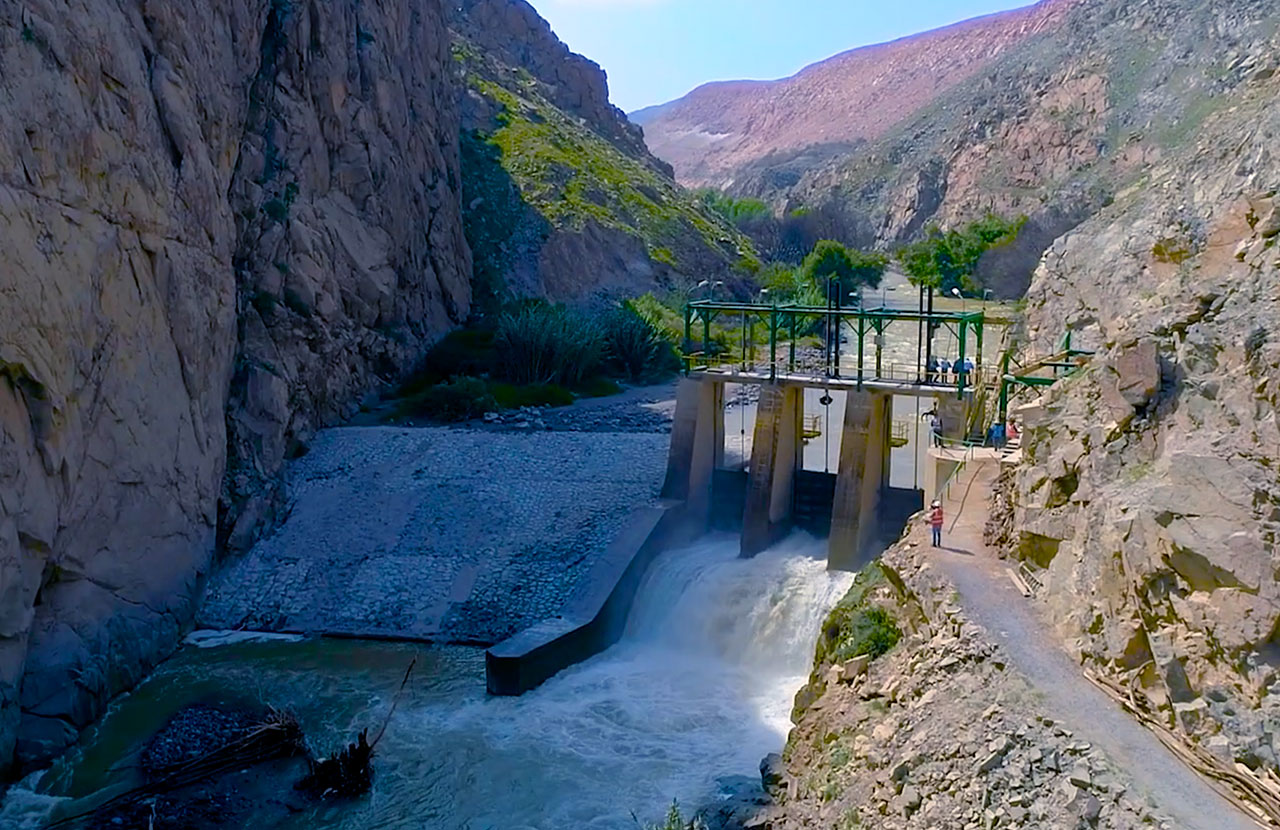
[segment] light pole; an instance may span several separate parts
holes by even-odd
[[[962,301],[962,314],[967,312],[967,308],[965,299],[961,292],[958,288],[954,287],[951,289],[951,293]]]

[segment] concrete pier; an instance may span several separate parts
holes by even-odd
[[[933,494],[955,466],[948,452],[929,452],[923,472],[923,490],[890,489],[894,395],[926,397],[942,422],[944,438],[963,439],[972,395],[957,398],[954,388],[916,384],[857,386],[841,379],[755,378],[742,373],[731,375],[707,372],[692,375],[680,383],[663,496],[686,502],[689,516],[712,526],[736,529],[740,518],[742,556],[752,556],[768,548],[795,526],[798,502],[803,502],[802,522],[809,531],[829,534],[828,562],[831,569],[852,570],[863,567],[883,535],[893,535],[903,520]],[[825,394],[845,394],[844,420],[840,427],[838,465],[834,475],[804,471],[805,389],[823,389]],[[725,387],[727,382],[752,383],[760,387],[747,470],[725,470]],[[827,496],[819,485],[824,476],[834,480]],[[803,475],[809,486],[800,494],[796,483]]]
[[[710,488],[713,471],[724,462],[724,383],[703,383],[686,380],[679,384],[668,459],[667,472],[662,492],[662,498],[687,501],[690,514],[705,515],[710,505]]]
[[[743,556],[752,556],[766,549],[786,532],[792,511],[795,472],[802,467],[801,423],[803,411],[803,387],[764,384],[758,404],[742,524],[741,551]]]
[[[849,392],[846,404],[828,548],[829,568],[839,570],[856,570],[862,566],[864,557],[875,537],[878,526],[877,510],[881,493],[888,485],[890,445],[891,395],[874,392]]]

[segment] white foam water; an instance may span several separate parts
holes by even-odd
[[[443,782],[454,795],[447,811],[431,812],[440,825],[473,828],[635,828],[634,814],[642,820],[656,819],[674,798],[690,806],[712,800],[725,777],[742,776],[757,780],[761,757],[784,746],[794,694],[807,678],[822,619],[851,583],[850,575],[827,573],[824,544],[799,535],[752,559],[739,559],[736,537],[717,538],[665,554],[655,563],[640,590],[623,641],[599,656],[564,672],[522,698],[480,700],[458,710],[415,711],[418,733],[466,750],[418,774]],[[414,816],[387,802],[375,818],[388,826],[413,826]]]
[[[759,759],[784,745],[794,694],[806,680],[822,619],[851,583],[850,575],[827,573],[824,544],[798,535],[752,559],[739,559],[737,537],[721,536],[661,555],[640,587],[623,639],[607,651],[558,675],[521,698],[487,698],[483,692],[481,653],[469,648],[429,649],[376,754],[374,788],[367,798],[344,804],[327,804],[295,815],[291,827],[493,829],[628,828],[659,819],[674,798],[690,809],[710,802],[731,782],[758,781]],[[414,646],[326,641],[226,643],[211,635],[183,652],[160,668],[132,697],[118,702],[99,728],[99,743],[129,745],[150,733],[144,716],[162,700],[171,708],[226,690],[253,688],[263,701],[295,710],[321,751],[382,717]],[[54,800],[31,783],[10,789],[0,826],[22,827],[29,816],[47,816]],[[116,762],[90,745],[73,765],[86,775]]]

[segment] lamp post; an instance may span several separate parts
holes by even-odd
[[[951,293],[962,301],[962,314],[967,312],[967,308],[965,299],[961,292],[958,288],[954,287],[951,289]]]

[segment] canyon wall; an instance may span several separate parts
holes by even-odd
[[[653,112],[638,115],[651,147],[691,181],[710,181],[738,195],[766,199],[780,214],[802,208],[834,217],[841,240],[863,247],[892,248],[919,235],[930,223],[953,228],[989,213],[1030,218],[1019,244],[984,262],[978,278],[999,296],[1020,297],[1048,244],[1102,208],[1164,158],[1180,156],[1209,117],[1226,106],[1249,79],[1251,50],[1275,30],[1275,5],[1267,0],[1241,0],[1227,4],[1193,0],[1046,0],[1035,6],[847,53],[806,69],[794,78],[776,82],[711,86]],[[824,99],[831,90],[840,90],[845,104]]]
[[[220,536],[233,547],[249,542],[273,506],[271,479],[286,456],[303,450],[311,429],[346,412],[361,394],[404,371],[436,336],[468,314],[470,266],[461,224],[457,105],[442,7],[434,0],[346,0],[332,3],[247,0],[200,4],[147,0],[4,0],[0,25],[0,332],[0,766],[35,764],[68,744],[115,693],[132,685],[179,640]]]
[[[452,5],[453,54],[460,76],[465,227],[475,256],[476,291],[481,311],[511,297],[533,297],[599,307],[646,292],[687,289],[703,279],[746,277],[760,264],[750,241],[733,226],[676,183],[670,167],[647,150],[640,130],[609,102],[605,73],[594,63],[569,51],[525,0],[463,0]]]
[[[1111,206],[1050,247],[1028,295],[1028,342],[1039,352],[1068,330],[1075,345],[1098,351],[1084,372],[1056,386],[1026,411],[1026,460],[1008,489],[1010,509],[1001,533],[1012,554],[1043,569],[1044,599],[1072,651],[1087,664],[1131,686],[1192,743],[1226,762],[1275,769],[1280,759],[1280,422],[1280,155],[1279,39],[1274,35],[1222,60],[1244,79],[1229,104],[1210,116],[1184,150],[1153,166],[1141,182],[1119,192]]]

